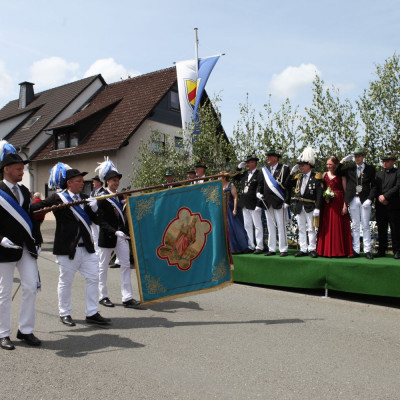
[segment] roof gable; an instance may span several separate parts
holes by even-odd
[[[101,122],[93,130],[77,147],[59,150],[53,150],[53,140],[49,140],[48,144],[33,159],[37,160],[63,157],[93,152],[119,149],[126,141],[140,126],[175,83],[176,79],[176,67],[172,67],[111,84],[102,90],[91,100],[89,105],[69,118],[49,128],[56,130],[66,126],[77,124],[110,106],[115,105],[108,109],[108,113]]]
[[[34,99],[27,107],[20,109],[18,107],[19,100],[17,99],[10,102],[0,111],[0,122],[31,111],[29,116],[12,132],[7,136],[7,140],[15,146],[22,146],[27,144],[43,130],[80,94],[93,82],[100,78],[105,85],[105,83],[101,75],[96,75],[35,94]],[[31,118],[41,116],[31,127],[24,127],[25,123]]]

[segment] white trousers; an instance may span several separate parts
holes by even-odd
[[[129,245],[128,240],[123,238],[117,237],[117,243],[115,248],[107,248],[99,247],[99,254],[100,259],[99,268],[99,301],[108,296],[107,283],[107,277],[110,259],[113,251],[115,252],[120,264],[121,289],[122,299],[123,303],[133,298],[133,292],[131,280]]]
[[[304,253],[316,250],[316,231],[313,225],[313,211],[307,213],[303,206],[301,213],[297,215],[298,224],[299,232],[299,239],[300,251],[304,252]],[[307,242],[307,233],[308,235],[308,245]]]
[[[97,313],[98,309],[97,297],[98,283],[99,278],[98,271],[98,256],[94,253],[88,253],[84,247],[77,247],[74,259],[72,260],[67,256],[57,256],[56,261],[59,265],[60,273],[58,285],[59,311],[60,317],[64,316],[71,315],[71,295],[73,279],[77,271],[79,271],[86,281],[86,290],[85,294],[86,310],[85,309],[86,316],[91,316]]]
[[[91,225],[91,229],[93,237],[94,244],[95,250],[96,255],[99,255],[98,239],[99,237],[99,225],[92,223]]]
[[[254,210],[250,210],[246,208],[243,208],[244,227],[246,231],[248,238],[248,247],[252,250],[256,249],[263,250],[264,246],[263,239],[262,211],[262,210],[259,206]],[[254,241],[254,229],[255,230],[256,244]]]
[[[371,236],[369,223],[370,219],[371,210],[371,206],[365,208],[363,207],[359,197],[355,196],[349,205],[349,210],[352,222],[353,251],[360,254],[360,226],[362,227],[363,233],[363,247],[364,253],[371,252]]]
[[[17,268],[19,273],[22,289],[22,296],[18,328],[24,334],[29,334],[33,332],[35,320],[35,304],[37,288],[38,274],[37,263],[36,259],[31,256],[25,246],[20,260],[16,262],[0,263],[0,338],[6,337],[10,336],[11,322],[11,312],[13,289],[13,280],[15,268]]]
[[[288,248],[287,232],[286,231],[285,219],[284,215],[288,212],[282,207],[281,209],[274,209],[273,207],[269,207],[265,212],[267,222],[268,232],[268,247],[270,252],[276,252],[277,242],[277,233],[278,231],[279,249],[280,252],[287,252]]]

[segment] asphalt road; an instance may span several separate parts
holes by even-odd
[[[400,308],[307,294],[234,284],[222,290],[149,306],[146,310],[125,309],[121,305],[119,282],[119,269],[111,269],[109,275],[110,297],[117,305],[113,310],[100,306],[101,315],[112,318],[112,325],[107,328],[89,326],[84,323],[84,281],[80,274],[76,276],[73,288],[73,317],[78,326],[71,328],[62,325],[58,317],[57,292],[58,268],[50,251],[55,222],[45,221],[43,228],[45,244],[39,263],[43,287],[37,298],[37,317],[35,333],[43,342],[42,348],[32,348],[15,339],[21,291],[17,293],[13,306],[11,339],[16,343],[16,351],[1,350],[0,399],[252,399],[400,399],[399,373],[400,369]],[[136,289],[136,271],[132,270]],[[16,273],[15,288],[19,284]]]

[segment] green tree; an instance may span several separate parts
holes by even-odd
[[[146,187],[161,184],[165,181],[164,175],[167,170],[172,170],[175,175],[175,180],[183,180],[187,179],[187,171],[193,167],[199,161],[206,163],[207,167],[207,175],[215,174],[227,168],[230,161],[235,158],[233,148],[229,142],[222,128],[218,112],[217,102],[221,100],[217,98],[214,103],[207,101],[199,108],[199,133],[195,134],[183,135],[181,147],[177,148],[174,141],[168,136],[156,131],[152,131],[147,141],[143,141],[138,150],[139,156],[133,167],[133,173],[132,184],[136,187]]]
[[[353,105],[348,99],[341,101],[338,90],[333,87],[330,89],[324,87],[324,81],[317,75],[313,82],[313,95],[312,106],[309,108],[305,108],[306,116],[302,128],[302,135],[301,140],[304,146],[312,146],[318,159],[324,159],[332,155],[334,155],[340,158],[344,155],[351,153],[357,145],[358,141],[357,131],[358,124]]]
[[[365,130],[364,142],[369,155],[375,163],[379,163],[379,159],[386,151],[400,152],[400,139],[399,135],[400,125],[400,60],[398,55],[394,54],[381,65],[377,65],[375,72],[376,78],[372,81],[370,81],[368,89],[365,89],[357,104],[362,122]]]

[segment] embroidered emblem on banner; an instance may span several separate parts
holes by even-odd
[[[164,231],[162,238],[162,244],[158,247],[156,252],[158,257],[167,261],[169,266],[177,266],[179,270],[186,271],[190,269],[194,260],[199,257],[206,245],[207,240],[207,236],[212,230],[212,224],[207,220],[202,218],[200,213],[193,213],[188,207],[183,207],[178,210],[176,218],[170,221]]]

